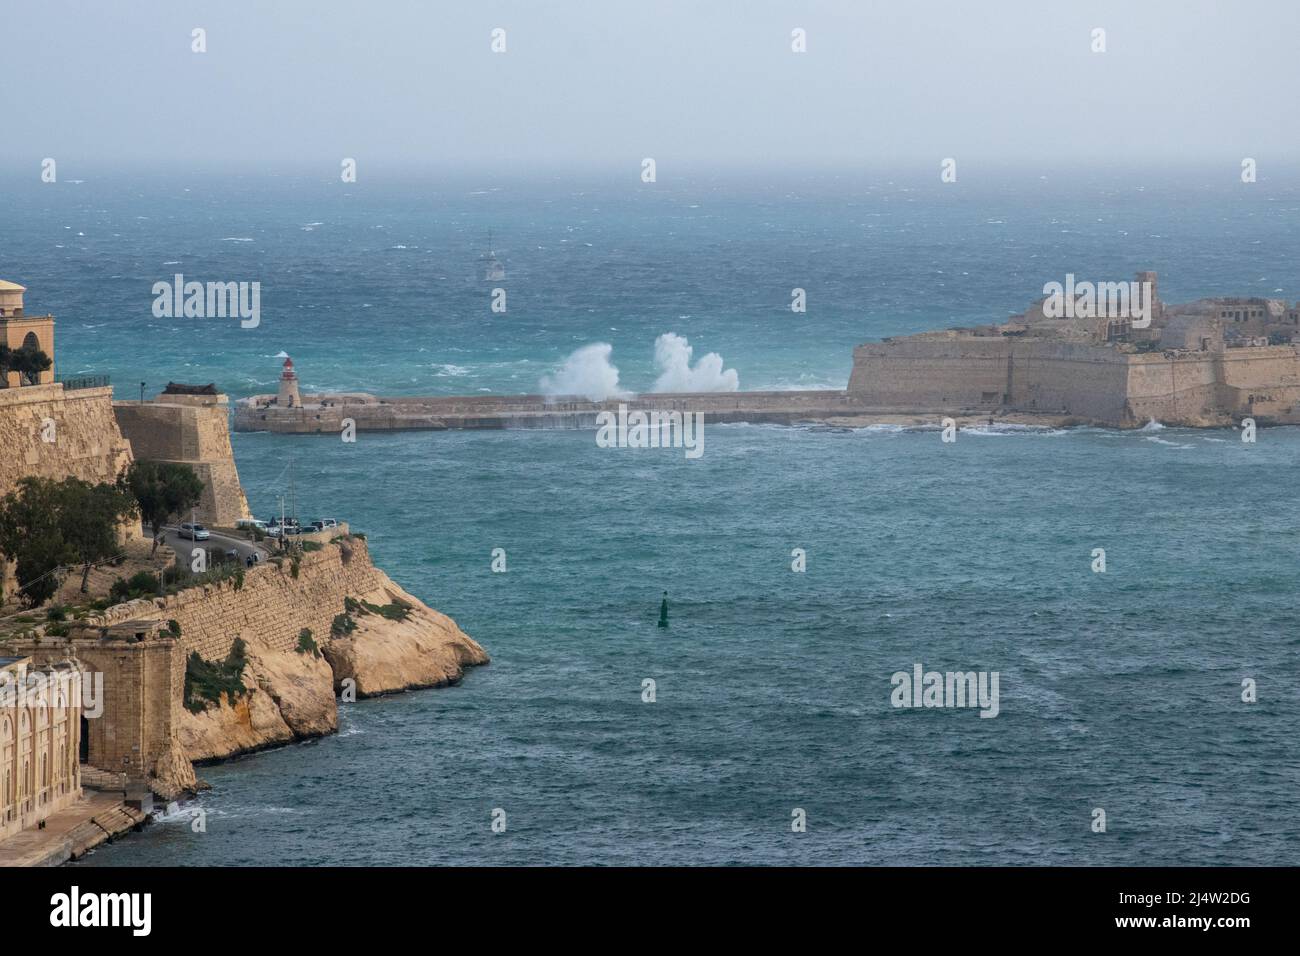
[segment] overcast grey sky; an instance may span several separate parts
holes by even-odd
[[[1300,4],[1293,0],[1066,2],[1051,0],[956,2],[628,0],[367,0],[221,0],[45,0],[4,3],[2,38],[0,162],[23,164],[54,156],[69,176],[75,166],[315,165],[337,169],[342,156],[363,164],[520,169],[633,164],[650,155],[660,164],[740,166],[893,166],[953,156],[971,162],[1238,163],[1246,155],[1274,168],[1300,160],[1300,132],[1295,105],[1300,69]],[[807,30],[807,54],[791,53],[791,29]],[[191,53],[193,27],[207,29],[207,53]],[[491,53],[490,32],[505,28],[507,53]],[[1106,53],[1090,52],[1094,27],[1106,29]]]

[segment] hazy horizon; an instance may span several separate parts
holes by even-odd
[[[660,182],[685,169],[915,170],[937,179],[940,160],[954,157],[960,174],[1005,167],[1219,167],[1232,176],[1245,156],[1259,162],[1259,177],[1300,164],[1300,133],[1283,108],[1300,72],[1293,49],[1300,10],[1282,2],[1095,4],[1069,9],[1016,1],[991,8],[947,2],[895,5],[845,2],[691,4],[675,0],[646,6],[578,0],[543,7],[514,1],[446,8],[404,0],[365,7],[292,1],[274,5],[143,2],[110,6],[57,0],[6,11],[6,67],[0,97],[7,133],[0,145],[0,169],[13,176],[54,157],[63,179],[128,168],[309,169],[336,180],[342,158],[357,160],[359,182],[380,169],[551,174],[601,169],[637,177],[643,157],[655,158]],[[191,52],[191,30],[206,30],[206,53]],[[806,30],[807,53],[790,51],[794,28]],[[490,50],[494,28],[506,30],[506,53]],[[1092,53],[1092,30],[1106,30],[1106,52]]]

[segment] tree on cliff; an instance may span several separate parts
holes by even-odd
[[[151,556],[156,552],[163,526],[173,517],[198,504],[204,488],[203,482],[189,466],[182,464],[135,460],[119,479],[118,485],[134,499],[142,519],[153,529],[153,545]]]
[[[60,583],[60,570],[76,559],[72,550],[63,539],[59,522],[60,506],[60,493],[56,483],[48,479],[25,477],[20,480],[17,488],[0,500],[0,552],[15,563],[20,596],[30,607],[41,604],[56,592]]]
[[[114,556],[119,552],[119,528],[123,521],[135,513],[136,505],[130,495],[119,486],[103,483],[94,485],[75,478],[70,478],[61,483],[61,505],[60,520],[64,541],[83,567],[80,591],[86,594],[89,574],[94,564]]]
[[[74,563],[83,565],[81,591],[86,593],[89,573],[95,563],[114,556],[118,550],[118,527],[134,510],[134,504],[117,486],[102,483],[96,485],[74,478],[57,481],[29,476],[20,480],[18,487],[0,502],[0,552],[17,562],[17,576],[23,598],[31,607],[43,603],[57,591],[64,570]]]

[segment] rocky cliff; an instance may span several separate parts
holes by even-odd
[[[134,628],[144,621],[173,622],[180,635],[171,654],[173,699],[170,721],[150,725],[141,752],[157,754],[151,779],[156,792],[167,799],[198,786],[188,762],[207,762],[335,732],[337,725],[336,691],[360,698],[408,689],[441,686],[458,681],[468,666],[488,663],[488,654],[450,619],[397,585],[371,562],[364,537],[342,535],[319,550],[250,569],[241,576],[192,588],[167,597],[123,603],[86,622],[93,628]],[[243,693],[223,694],[196,712],[185,707],[182,698],[187,663],[192,653],[211,663],[224,660],[238,638],[244,644],[246,660],[240,677]]]

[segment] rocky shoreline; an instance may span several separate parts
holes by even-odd
[[[337,732],[339,699],[356,700],[410,690],[445,686],[460,682],[467,667],[489,664],[487,652],[452,621],[401,588],[376,569],[382,586],[357,596],[360,610],[350,616],[354,627],[344,636],[332,637],[310,651],[273,649],[253,636],[246,640],[247,661],[241,681],[247,690],[232,699],[227,695],[197,712],[182,707],[177,720],[173,760],[159,760],[151,786],[160,797],[171,800],[203,788],[191,766],[210,764],[299,741],[323,737]],[[404,618],[396,619],[365,610],[365,604],[391,606],[396,601],[407,609]]]
[[[177,732],[182,750],[191,763],[207,764],[296,741],[335,734],[338,726],[338,694],[360,699],[417,689],[440,687],[461,681],[465,668],[489,663],[487,652],[450,620],[394,585],[383,594],[364,595],[365,601],[396,593],[411,610],[405,620],[392,620],[375,613],[358,615],[355,629],[346,636],[322,642],[318,651],[277,651],[250,640],[243,682],[248,691],[232,700],[227,696],[198,713],[186,710],[181,714]]]

